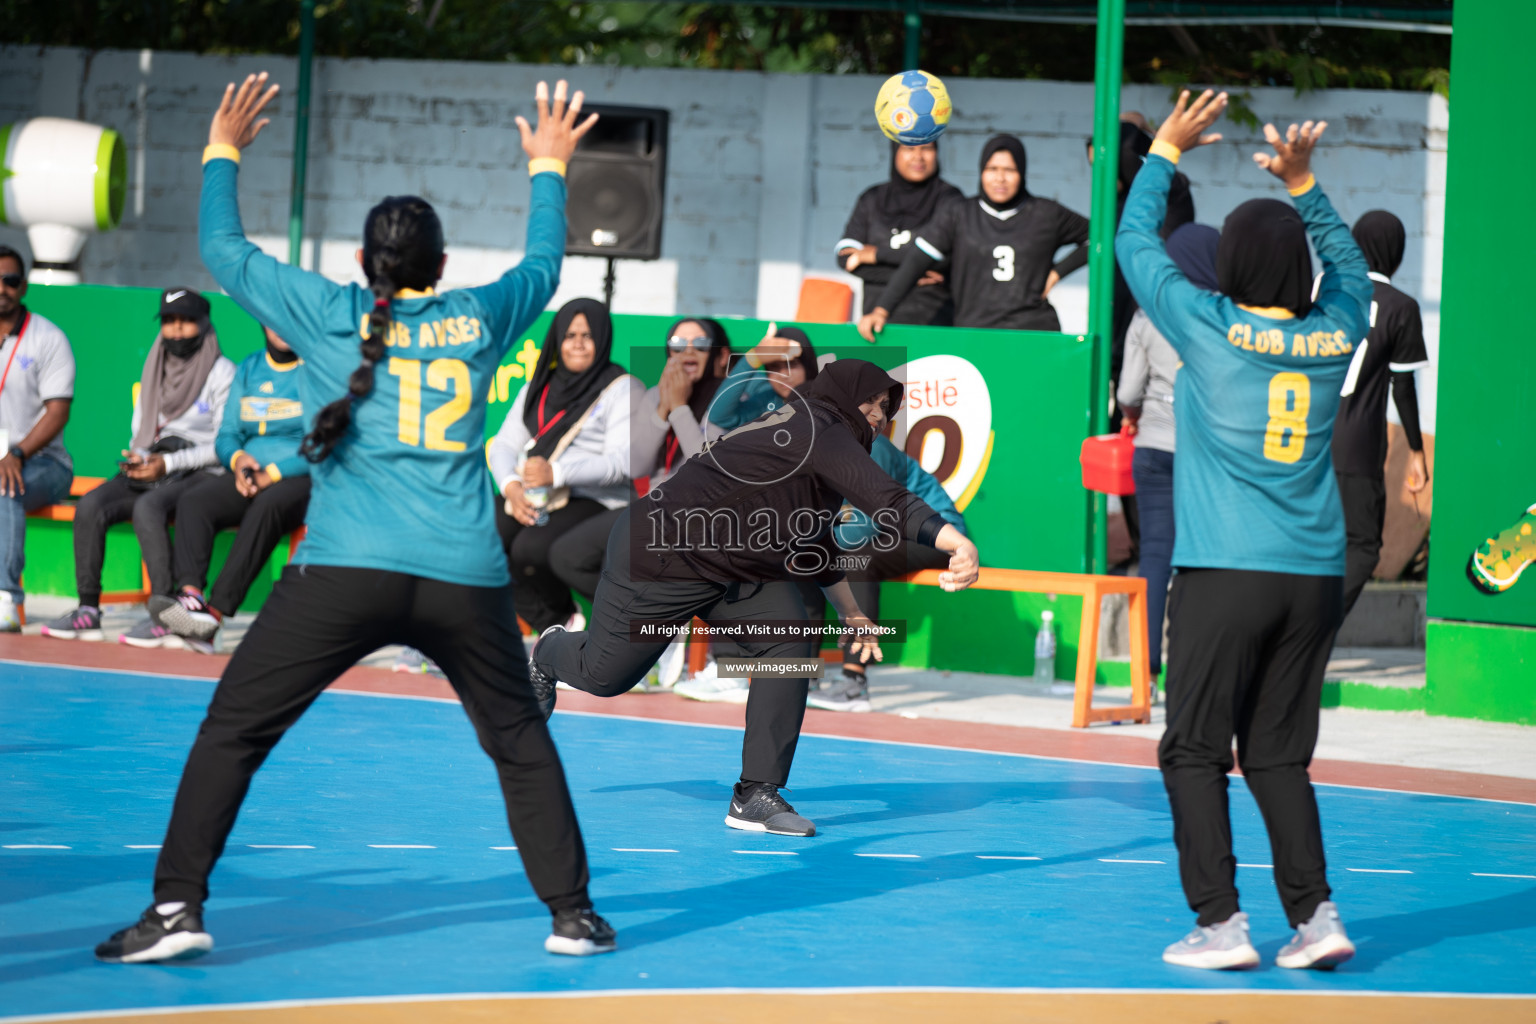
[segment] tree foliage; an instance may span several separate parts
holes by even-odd
[[[517,0],[320,0],[316,7],[317,53],[342,57],[470,60],[839,73],[892,73],[902,66],[904,31],[899,13],[731,4],[530,2]],[[1386,88],[1448,92],[1449,36],[1393,31],[1302,26],[1222,25],[1218,26],[1131,26],[1125,31],[1126,79],[1131,82],[1293,87],[1299,92],[1322,88]],[[0,0],[6,43],[104,48],[149,48],[213,53],[298,52],[298,0]],[[928,17],[923,26],[923,66],[940,74],[961,77],[1040,78],[1071,81],[1092,80],[1094,27]]]

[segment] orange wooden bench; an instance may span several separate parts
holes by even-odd
[[[1143,578],[1018,570],[982,567],[977,582],[970,589],[1077,595],[1083,599],[1079,637],[1072,724],[1079,729],[1103,721],[1151,722],[1151,689],[1146,602],[1146,582]],[[1129,594],[1132,699],[1130,705],[1093,708],[1092,699],[1096,672],[1101,598],[1110,593]],[[708,660],[708,641],[694,639],[689,642],[689,674],[700,672]],[[895,578],[891,581],[939,586],[940,571],[933,568]]]
[[[141,562],[141,586],[138,590],[115,591],[104,592],[99,599],[102,604],[134,604],[146,602],[152,593],[147,567]],[[74,503],[59,503],[42,507],[29,513],[27,517],[64,522],[74,522],[76,507]],[[78,499],[104,482],[105,478],[97,477],[76,476],[72,481],[69,498]],[[306,527],[302,525],[289,536],[289,561],[293,560],[297,548],[306,535]],[[25,624],[24,606],[20,611],[21,623]]]

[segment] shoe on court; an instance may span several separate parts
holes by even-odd
[[[113,934],[110,938],[96,946],[95,955],[98,960],[111,963],[141,963],[194,958],[211,951],[214,944],[213,937],[203,929],[200,908],[190,906],[169,915],[162,915],[152,906],[146,910],[136,924]]]
[[[156,622],[150,618],[146,618],[127,632],[120,635],[118,639],[120,643],[143,648],[173,647],[178,648],[183,646],[180,638],[171,629]]]
[[[99,641],[103,639],[100,609],[92,607],[79,607],[44,624],[40,631],[43,635],[63,639],[75,639],[91,641]]]
[[[19,606],[15,604],[9,593],[0,593],[0,633],[19,633],[21,629]]]
[[[151,620],[156,624],[164,627],[176,635],[206,641],[211,639],[217,632],[221,624],[220,619],[214,614],[201,595],[184,591],[174,597],[153,594],[147,601]]]
[[[1260,964],[1260,956],[1250,942],[1247,913],[1237,912],[1225,922],[1210,926],[1198,926],[1181,940],[1167,947],[1162,957],[1165,962],[1179,966],[1212,970],[1253,968]]]
[[[539,643],[553,633],[565,631],[565,625],[556,624],[550,626],[540,633],[530,652],[528,667],[529,676],[538,705],[546,721],[552,716],[556,701],[556,680],[546,675],[537,667],[535,659]]]
[[[1467,572],[1469,579],[1480,589],[1488,593],[1500,593],[1512,587],[1526,568],[1536,559],[1536,505],[1531,505],[1518,520],[1478,547],[1469,558]]]
[[[573,956],[585,956],[615,951],[616,945],[616,933],[612,926],[592,909],[588,908],[580,910],[564,910],[554,913],[551,933],[545,943],[545,950],[550,953]]]
[[[743,678],[720,678],[716,664],[712,662],[691,678],[676,683],[672,688],[673,692],[688,699],[706,702],[719,702],[735,704],[747,704],[750,691],[748,680]]]
[[[1347,936],[1335,904],[1330,900],[1319,904],[1311,919],[1299,926],[1295,935],[1280,951],[1276,959],[1277,966],[1293,969],[1312,968],[1330,970],[1349,959],[1355,954],[1355,947]]]
[[[686,634],[682,634],[664,650],[657,663],[658,685],[662,688],[671,688],[683,679],[687,665],[688,645]]]
[[[734,789],[729,812],[725,819],[726,824],[736,829],[782,835],[809,837],[816,834],[814,823],[795,812],[794,808],[782,797],[777,786],[766,783],[738,783]]]
[[[862,674],[844,672],[839,678],[829,681],[819,690],[808,694],[807,706],[832,711],[868,713],[872,708],[868,695],[867,681]]]
[[[398,673],[425,674],[441,674],[434,662],[420,651],[412,647],[406,646],[401,649],[392,667],[392,671]]]

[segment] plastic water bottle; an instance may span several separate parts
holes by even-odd
[[[1054,662],[1056,651],[1056,640],[1053,624],[1054,614],[1051,610],[1042,611],[1042,624],[1036,636],[1034,653],[1035,657],[1034,682],[1050,686],[1055,680]]]
[[[547,507],[550,499],[550,488],[546,486],[539,486],[525,488],[525,498],[537,512],[536,526],[543,526],[549,523],[549,515]]]

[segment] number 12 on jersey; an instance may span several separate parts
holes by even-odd
[[[465,451],[466,443],[445,438],[448,428],[468,412],[471,404],[471,381],[468,367],[464,362],[454,359],[435,359],[427,365],[426,382],[428,387],[440,391],[452,390],[453,395],[447,402],[422,418],[422,361],[391,357],[388,364],[388,373],[399,378],[399,403],[398,438],[401,443],[412,446],[422,446],[422,432],[425,427],[425,447],[430,450],[447,451]]]
[[[1268,418],[1263,449],[1264,458],[1283,463],[1295,463],[1302,457],[1308,432],[1307,417],[1310,407],[1310,379],[1303,374],[1295,372],[1281,372],[1271,378],[1268,394]]]

